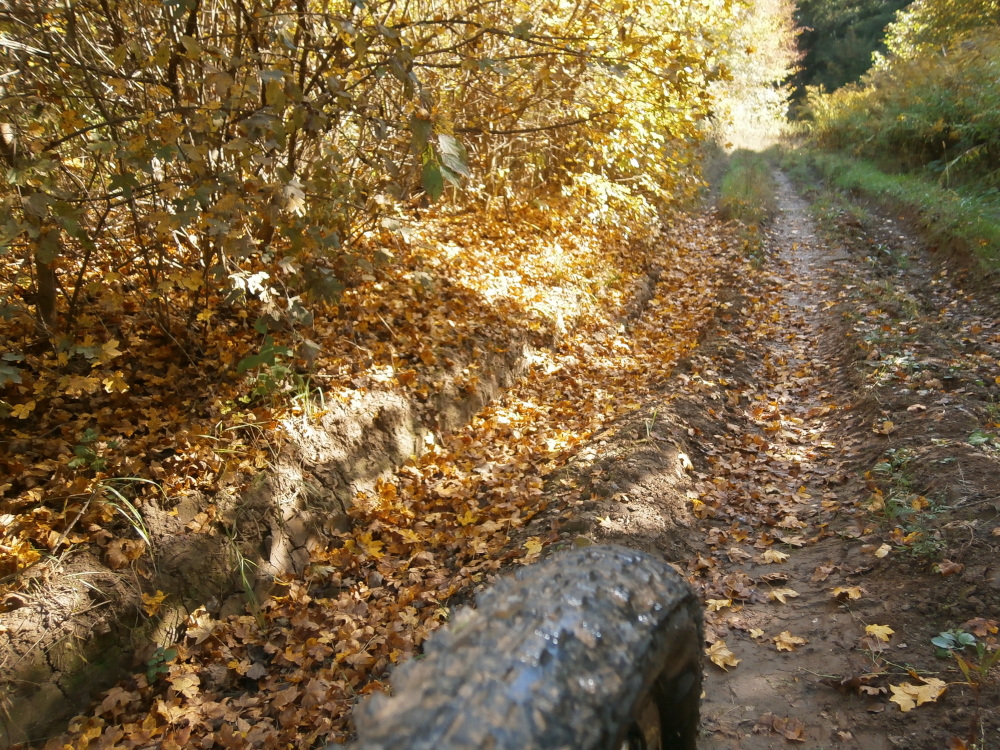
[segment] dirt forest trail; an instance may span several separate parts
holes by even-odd
[[[996,632],[996,457],[970,453],[983,422],[992,425],[984,379],[969,361],[995,363],[997,339],[989,306],[947,279],[949,271],[890,219],[870,215],[854,246],[819,232],[808,204],[782,173],[775,173],[779,213],[768,233],[760,276],[745,287],[744,319],[702,346],[701,374],[714,379],[725,407],[707,409],[715,430],[702,423],[692,439],[695,493],[689,493],[705,541],[686,570],[705,595],[707,662],[700,748],[749,750],[794,745],[859,749],[993,747],[997,738],[995,696],[988,697],[987,680],[965,680],[945,652],[934,653],[929,641],[942,630],[970,629],[987,642]],[[944,371],[956,380],[947,388],[920,367]],[[897,262],[883,267],[875,253],[891,254]],[[905,697],[925,691],[918,708]],[[938,427],[952,420],[966,420],[956,428]],[[908,313],[891,305],[906,298]]]
[[[732,653],[736,666],[726,673],[709,665],[702,719],[710,734],[702,741],[705,748],[763,748],[781,746],[792,740],[814,743],[839,740],[843,747],[889,748],[886,731],[868,725],[863,704],[831,709],[834,692],[816,683],[820,677],[867,670],[852,650],[870,617],[860,612],[842,612],[830,589],[857,585],[858,566],[851,563],[851,546],[829,532],[842,507],[852,509],[860,488],[847,480],[857,442],[849,438],[854,394],[844,371],[844,348],[833,277],[838,263],[849,262],[849,256],[820,239],[806,205],[783,174],[777,173],[779,214],[769,233],[767,250],[775,259],[774,282],[777,286],[771,317],[773,327],[758,349],[759,362],[750,376],[757,379],[759,405],[747,411],[768,438],[767,462],[746,462],[747,453],[717,454],[730,473],[729,507],[708,525],[709,544],[718,550],[698,557],[694,568],[707,567],[715,593],[708,595],[709,640]],[[784,550],[770,556],[738,527],[754,517],[776,527],[770,534]],[[725,448],[739,452],[753,426],[736,424],[722,441]],[[742,606],[735,603],[740,584],[748,578],[758,579],[759,587]]]
[[[834,241],[815,224],[809,202],[778,172],[778,214],[756,259],[745,257],[733,232],[708,211],[676,222],[653,253],[641,305],[623,321],[585,320],[536,360],[522,379],[464,427],[378,485],[378,497],[352,511],[353,525],[330,549],[315,550],[311,566],[250,614],[216,618],[202,609],[188,618],[169,664],[122,681],[45,748],[312,747],[351,739],[351,709],[364,694],[383,689],[394,665],[414,654],[429,634],[494,577],[574,545],[613,542],[659,554],[688,576],[705,599],[706,675],[699,748],[745,750],[787,746],[930,750],[991,747],[999,729],[995,683],[970,686],[950,659],[936,658],[929,640],[943,630],[965,629],[991,644],[1000,616],[998,457],[992,379],[1000,386],[1000,330],[991,307],[952,282],[915,241],[889,220],[873,217],[852,240]],[[558,452],[550,446],[568,434],[574,439]],[[892,265],[871,262],[877,252],[894,259]]]

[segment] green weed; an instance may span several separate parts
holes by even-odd
[[[720,213],[724,219],[738,221],[747,226],[759,226],[771,220],[777,210],[776,187],[767,157],[763,154],[740,149],[736,151],[730,156],[727,170],[721,181],[718,202]]]

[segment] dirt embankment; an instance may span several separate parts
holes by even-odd
[[[0,746],[42,737],[134,667],[141,666],[176,641],[188,616],[202,606],[211,617],[224,618],[257,607],[267,596],[276,578],[303,573],[312,550],[329,545],[332,533],[347,531],[352,523],[347,512],[358,492],[366,492],[443,433],[459,428],[521,375],[531,354],[527,344],[482,342],[484,350],[499,352],[477,363],[478,381],[474,390],[444,387],[429,408],[395,392],[360,392],[350,401],[324,405],[320,418],[301,417],[281,425],[287,438],[267,473],[259,475],[246,492],[192,493],[167,510],[146,502],[135,521],[149,541],[153,564],[148,582],[109,568],[101,558],[88,551],[77,552],[56,565],[37,568],[30,590],[7,595],[0,637],[0,682],[6,685]],[[168,595],[154,617],[143,616],[141,592],[152,589]],[[467,367],[456,352],[454,370]]]
[[[149,561],[113,570],[98,550],[77,549],[51,564],[37,565],[31,572],[31,587],[8,596],[0,636],[0,677],[7,686],[0,746],[29,739],[40,739],[125,674],[160,667],[165,650],[182,638],[193,612],[216,621],[257,612],[273,591],[274,581],[301,579],[314,555],[353,533],[350,507],[359,493],[375,497],[380,481],[392,476],[403,464],[466,425],[470,418],[522,377],[540,349],[560,347],[560,334],[546,338],[530,320],[518,341],[507,335],[523,321],[507,321],[508,326],[483,327],[504,340],[480,335],[459,349],[435,348],[436,367],[418,371],[408,388],[385,389],[362,387],[339,400],[311,404],[303,413],[280,424],[285,440],[245,491],[192,492],[169,504],[144,503],[136,509],[135,531],[148,541]],[[638,318],[653,295],[660,267],[653,264],[645,275],[629,273],[634,280],[623,293],[615,328]]]

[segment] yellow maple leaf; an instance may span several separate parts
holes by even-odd
[[[725,607],[729,607],[732,606],[732,599],[707,599],[706,602],[709,611],[718,611]]]
[[[936,678],[919,678],[926,684],[920,685],[915,685],[907,683],[889,686],[893,694],[889,701],[897,703],[902,712],[907,712],[916,706],[929,702],[935,702],[945,691],[948,683]]]
[[[775,644],[778,651],[794,651],[797,646],[809,643],[806,639],[793,635],[788,631],[784,631],[772,639]]]
[[[142,606],[147,615],[151,617],[155,616],[159,611],[163,602],[168,595],[158,589],[155,594],[142,593]]]
[[[358,541],[370,557],[377,559],[381,558],[385,555],[381,551],[384,545],[382,541],[373,540],[371,532],[365,532],[358,537]]]
[[[883,625],[867,625],[865,631],[869,634],[874,636],[879,640],[886,642],[890,641],[890,636],[894,634],[894,630],[887,626]]]
[[[764,630],[762,629],[751,628],[749,631],[750,636],[755,639],[764,636]]]
[[[471,509],[467,509],[465,513],[458,516],[456,519],[460,525],[465,526],[470,525],[475,523],[478,519],[473,513]]]
[[[727,672],[729,666],[736,667],[741,660],[736,658],[734,653],[728,649],[724,640],[718,640],[710,647],[706,649],[706,653],[712,662]]]
[[[111,339],[102,345],[97,359],[102,365],[122,355],[122,353],[118,348],[120,342],[116,339]]]
[[[542,544],[540,541],[539,537],[530,537],[523,545],[530,555],[539,554],[542,549]]]
[[[863,590],[859,587],[835,587],[832,591],[833,597],[843,600],[848,599],[856,600],[862,598]]]
[[[776,600],[782,603],[787,603],[786,598],[794,598],[799,596],[798,592],[790,588],[777,588],[779,589],[774,589],[769,592],[769,596],[772,601]]]
[[[113,376],[102,379],[105,391],[109,393],[115,392],[124,393],[130,388],[124,379],[124,373],[120,370],[114,372]]]
[[[767,549],[762,556],[763,560],[768,563],[782,563],[788,559],[788,554],[772,549]]]
[[[889,544],[884,543],[874,552],[875,556],[879,558],[883,558],[888,555],[892,548]]]
[[[397,528],[392,529],[401,536],[403,540],[409,543],[419,543],[422,539],[418,533],[408,528]]]
[[[25,403],[14,406],[11,411],[11,415],[19,419],[26,419],[34,409],[36,405],[36,401],[32,400]]]

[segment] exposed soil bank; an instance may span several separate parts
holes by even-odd
[[[222,618],[254,608],[265,599],[276,577],[302,574],[312,550],[329,545],[332,533],[347,531],[352,522],[346,512],[359,492],[370,492],[379,479],[392,473],[441,434],[456,429],[520,377],[531,353],[526,344],[514,344],[478,363],[478,386],[471,392],[446,387],[433,405],[431,425],[426,425],[428,409],[394,392],[359,392],[351,402],[326,404],[319,419],[302,418],[282,425],[287,439],[267,472],[259,475],[244,493],[190,494],[168,511],[147,503],[139,511],[152,549],[153,567],[144,586],[133,575],[110,569],[103,560],[85,550],[66,556],[57,566],[38,568],[34,593],[7,595],[24,600],[8,601],[0,635],[0,683],[5,684],[0,746],[40,739],[134,667],[141,666],[178,639],[189,614],[202,607],[211,617]],[[166,604],[151,619],[140,612],[142,589],[149,587],[167,594]]]

